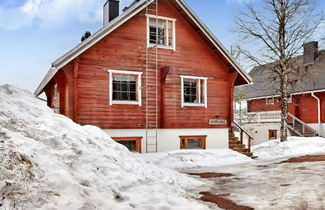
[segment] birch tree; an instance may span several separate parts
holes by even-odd
[[[316,8],[317,4],[314,0],[262,0],[258,6],[252,1],[246,5],[245,9],[241,11],[235,21],[235,31],[241,36],[240,45],[236,48],[239,52],[256,65],[264,66],[275,75],[271,82],[275,82],[274,89],[276,95],[280,95],[281,121],[281,141],[286,141],[288,134],[287,120],[288,118],[288,98],[290,90],[299,79],[306,73],[306,69],[302,68],[296,68],[296,59],[294,59],[301,51],[303,44],[310,39],[324,19],[324,14],[317,12]]]

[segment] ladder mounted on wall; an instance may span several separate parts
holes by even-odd
[[[158,43],[159,39],[158,20],[158,0],[146,0],[146,17],[151,16],[150,20],[154,20],[156,31],[151,31],[148,25],[149,35],[149,40],[153,37],[157,40],[151,40],[146,44],[146,77],[145,81],[146,97],[146,151],[148,153],[158,152],[158,135],[159,121],[158,123],[159,106],[158,77],[159,77],[158,58]],[[151,24],[153,23],[147,20],[147,24]],[[147,46],[149,44],[153,42],[155,41],[153,45]]]

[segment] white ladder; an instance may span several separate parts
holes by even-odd
[[[158,120],[159,108],[158,102],[159,104],[158,79],[159,74],[158,63],[158,32],[159,34],[158,27],[158,0],[146,0],[146,15],[151,15],[155,16],[156,26],[156,31],[151,33],[149,28],[149,38],[150,40],[150,35],[155,34],[156,39],[155,43],[152,47],[146,46],[146,79],[145,83],[146,95],[146,152],[149,153],[158,152],[158,132],[159,124]],[[150,21],[147,22],[150,24]]]

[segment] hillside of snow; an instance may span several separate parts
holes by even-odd
[[[41,101],[35,98],[32,94],[9,85],[0,86],[0,209],[82,209],[86,210],[99,209],[205,209],[204,204],[196,200],[194,195],[188,193],[191,189],[201,186],[203,183],[169,169],[163,169],[150,163],[138,155],[131,153],[124,147],[116,143],[104,132],[97,127],[89,126],[80,126],[64,116],[56,114]]]
[[[288,139],[286,142],[282,142],[279,140],[274,140],[258,145],[252,147],[252,151],[256,157],[257,155],[259,159],[271,159],[287,157],[300,156],[314,154],[319,154],[317,153],[324,154],[325,152],[325,138],[317,137],[288,137]]]

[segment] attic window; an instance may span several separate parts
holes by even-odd
[[[152,15],[147,15],[147,44],[149,48],[156,47],[165,49],[169,49],[176,50],[176,40],[175,25],[176,19],[169,18]]]

